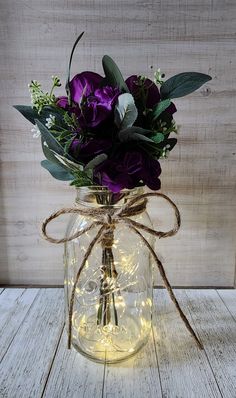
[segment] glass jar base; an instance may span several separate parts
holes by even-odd
[[[126,353],[126,355],[122,357],[116,359],[114,353],[112,353],[112,357],[110,357],[108,352],[107,351],[103,351],[103,356],[101,351],[101,356],[97,356],[91,355],[88,353],[84,351],[73,341],[72,340],[72,345],[76,351],[85,357],[97,363],[105,364],[114,364],[122,362],[127,360],[131,358],[137,354],[147,343],[149,339],[149,335],[144,342],[135,350],[131,353]]]
[[[122,317],[119,326],[110,323],[104,326],[100,325],[97,325],[97,319],[96,315],[89,316],[86,320],[82,317],[79,322],[74,317],[73,321],[72,346],[83,355],[97,362],[116,363],[127,359],[135,354],[147,343],[149,336],[151,327],[151,323],[142,318],[131,316],[132,315]],[[140,329],[140,322],[142,326]]]

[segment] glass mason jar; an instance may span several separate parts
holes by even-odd
[[[106,247],[101,241],[94,246],[87,260],[76,285],[73,307],[73,311],[71,315],[71,342],[75,349],[87,357],[98,362],[114,363],[126,359],[134,354],[143,347],[148,340],[151,328],[152,314],[152,290],[153,286],[151,256],[149,251],[139,236],[123,223],[119,223],[115,225],[110,244]],[[69,312],[71,296],[77,273],[81,265],[84,256],[91,242],[95,238],[100,226],[96,226],[79,237],[65,243],[65,304],[67,329],[69,322]],[[142,187],[131,190],[124,190],[119,194],[114,194],[104,187],[82,187],[77,190],[76,206],[82,209],[120,208],[136,196],[143,193]],[[87,227],[94,221],[92,216],[73,214],[69,222],[66,236],[68,237]],[[153,228],[146,209],[129,218]],[[153,245],[153,237],[142,232],[146,239]]]

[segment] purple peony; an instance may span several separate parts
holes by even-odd
[[[68,99],[67,97],[59,97],[57,101],[58,106],[75,113],[82,128],[96,128],[109,118],[113,114],[114,106],[120,93],[118,87],[105,86],[101,87],[103,77],[93,72],[84,72],[79,74],[78,74],[71,80],[70,85],[71,96],[72,102],[72,106],[69,106]]]
[[[161,168],[159,162],[155,159],[151,158],[144,152],[132,150],[134,151],[127,151],[121,152],[112,159],[108,159],[103,162],[94,169],[94,182],[100,185],[108,187],[112,192],[117,193],[126,188],[130,189],[134,188],[142,183],[151,189],[156,190],[160,189],[160,182],[159,177],[161,173]]]
[[[146,107],[152,109],[153,109],[156,104],[159,103],[161,99],[159,90],[156,84],[152,81],[150,79],[146,78],[144,82],[139,80],[140,79],[138,75],[133,75],[126,79],[126,83],[128,87],[130,92],[134,97],[134,98],[138,100],[140,98],[141,94],[141,87],[144,88],[146,96]],[[171,105],[165,110],[172,115],[172,114],[176,112],[176,108],[174,104],[172,102]]]

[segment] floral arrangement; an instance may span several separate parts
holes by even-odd
[[[70,56],[66,86],[66,96],[56,96],[53,91],[61,85],[59,78],[52,76],[52,87],[50,92],[44,92],[37,81],[33,81],[29,84],[32,106],[18,105],[14,107],[27,119],[34,124],[33,130],[35,138],[41,136],[42,149],[46,159],[40,163],[55,179],[71,181],[71,185],[78,187],[83,186],[97,185],[106,187],[115,194],[126,188],[130,189],[144,184],[154,191],[160,189],[160,180],[161,168],[159,160],[167,157],[169,153],[177,143],[177,139],[170,134],[177,134],[177,127],[173,117],[177,109],[171,100],[192,93],[212,78],[207,75],[195,72],[186,72],[178,74],[164,81],[164,75],[158,69],[154,74],[154,80],[149,79],[145,76],[133,75],[125,80],[116,64],[109,56],[105,55],[102,60],[104,76],[88,71],[77,74],[70,80],[70,70],[74,51],[83,34],[81,32],[74,45]]]

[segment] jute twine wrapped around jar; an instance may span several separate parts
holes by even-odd
[[[166,289],[178,312],[186,327],[189,331],[200,349],[204,348],[182,310],[174,294],[173,290],[167,277],[162,263],[150,244],[140,231],[144,231],[159,238],[164,238],[172,236],[176,234],[180,228],[181,220],[179,210],[172,200],[162,193],[153,192],[139,195],[132,199],[121,208],[107,207],[105,206],[97,209],[64,208],[50,215],[42,224],[42,234],[45,239],[52,243],[58,244],[68,242],[81,236],[90,230],[100,225],[100,227],[96,235],[90,243],[85,253],[75,279],[72,290],[69,307],[68,347],[71,348],[72,326],[72,319],[74,304],[76,287],[78,283],[80,276],[91,253],[96,243],[101,242],[103,248],[112,248],[114,232],[117,224],[124,224],[137,235],[138,235],[150,252],[158,269]],[[164,232],[154,230],[129,218],[145,211],[148,197],[160,197],[165,199],[171,206],[174,210],[175,218],[175,225],[170,231]],[[53,220],[63,214],[77,214],[91,218],[91,224],[87,227],[77,232],[71,236],[60,239],[54,238],[48,235],[46,229],[48,224]]]

